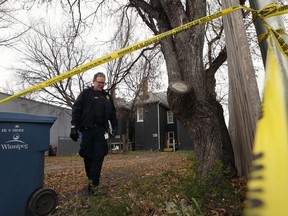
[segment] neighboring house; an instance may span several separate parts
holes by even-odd
[[[137,100],[137,107],[135,127],[135,150],[169,151],[182,150],[193,150],[193,142],[186,132],[184,128],[181,124],[175,117],[172,112],[169,108],[167,100],[166,92],[159,93],[148,93],[145,100]]]

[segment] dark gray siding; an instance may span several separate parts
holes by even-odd
[[[178,138],[179,136],[178,140],[179,144],[178,149],[181,150],[194,150],[194,146],[192,138],[190,138],[190,137],[181,123],[178,120],[177,124],[178,122]]]
[[[135,125],[135,150],[158,150],[158,128],[157,124],[158,120],[157,113],[157,104],[147,104],[143,107],[144,109],[144,121],[142,122],[136,122]]]

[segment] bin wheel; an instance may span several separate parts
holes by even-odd
[[[28,205],[28,211],[34,216],[44,216],[48,215],[53,212],[56,208],[58,204],[58,197],[55,191],[51,189],[44,189],[42,188],[33,193],[33,194],[30,199]]]

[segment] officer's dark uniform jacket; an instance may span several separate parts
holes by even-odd
[[[92,121],[94,121],[93,116],[95,106],[94,105],[95,101],[94,96],[95,96],[95,92],[92,87],[85,89],[78,97],[73,105],[72,118],[71,124],[74,125],[80,129],[80,131],[87,127],[92,127],[97,123]],[[109,94],[105,91],[102,92],[103,96],[102,98],[104,102],[104,126],[106,131],[108,131],[109,127],[108,120],[110,120],[112,128],[117,131],[118,124],[117,126],[116,111],[111,95]]]

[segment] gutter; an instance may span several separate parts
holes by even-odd
[[[160,130],[160,118],[159,113],[160,115],[159,111],[159,107],[160,103],[159,101],[157,104],[157,121],[158,133],[157,131],[158,135],[157,137],[158,139],[158,148],[159,152],[161,148],[160,137],[161,139]]]

